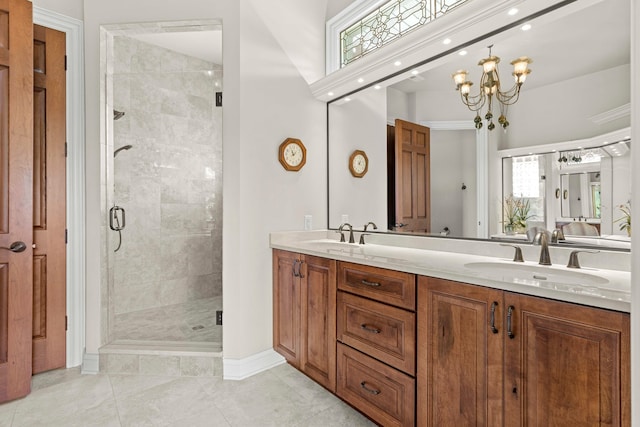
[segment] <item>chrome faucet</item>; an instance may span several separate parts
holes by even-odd
[[[370,221],[369,223],[368,221],[368,223],[364,225],[364,232],[368,231],[367,230],[367,228],[370,224],[372,226],[374,230],[377,230],[377,225],[374,223]]]
[[[541,247],[539,263],[541,265],[552,265],[549,253],[547,231],[541,231],[535,234],[533,241],[533,245],[540,245]]]
[[[341,235],[341,240],[339,241],[343,242],[345,241],[344,236],[342,233],[344,229],[344,227],[348,227],[350,232],[349,237],[349,243],[355,243],[355,242],[352,225],[348,223],[344,223],[342,224],[341,224],[338,230],[339,231]]]
[[[562,240],[565,240],[565,237],[563,232],[562,229],[558,228],[557,228],[552,232],[551,239],[551,243],[557,243]]]
[[[363,233],[361,233],[359,241],[359,244],[364,245],[365,243],[364,235],[370,235],[366,233],[368,225],[372,225],[373,229],[376,230],[377,230],[377,228],[376,224],[371,221],[364,225],[364,228]]]

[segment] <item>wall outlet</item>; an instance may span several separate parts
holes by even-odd
[[[217,310],[216,313],[216,325],[222,325],[222,310]]]
[[[307,231],[312,230],[312,215],[305,215],[304,218],[304,230]]]
[[[342,214],[341,219],[341,223],[348,223],[349,221],[349,215],[347,214]]]

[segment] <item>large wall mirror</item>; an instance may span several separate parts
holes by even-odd
[[[357,230],[370,221],[378,224],[378,231],[453,238],[501,238],[504,234],[504,199],[526,188],[533,215],[528,219],[549,231],[575,221],[598,225],[599,237],[625,237],[615,221],[619,216],[616,207],[628,201],[630,192],[629,166],[630,86],[629,0],[603,0],[583,2],[574,2],[531,20],[529,31],[523,31],[520,24],[464,47],[465,56],[456,51],[396,76],[329,103],[328,107],[329,229],[349,221]],[[474,129],[475,114],[462,103],[451,76],[456,70],[467,69],[477,91],[481,70],[477,62],[488,55],[487,46],[492,46],[491,54],[502,58],[499,68],[503,82],[511,73],[510,60],[526,55],[532,59],[531,72],[524,84],[518,101],[505,111],[510,124],[504,131],[496,121],[496,129],[488,131],[486,122],[480,130]],[[349,157],[356,150],[367,152],[368,172],[360,178],[349,171]],[[561,161],[562,156],[593,156],[599,150],[600,162]],[[517,182],[514,190],[513,167],[518,159],[517,173],[531,173],[532,183]],[[625,154],[618,156],[607,153],[604,147],[613,147],[615,142],[626,147]],[[409,152],[397,152],[395,140],[411,141]],[[414,158],[411,169],[404,164],[409,157]]]

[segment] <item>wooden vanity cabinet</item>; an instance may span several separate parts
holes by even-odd
[[[337,372],[337,395],[381,425],[386,426],[415,426],[415,360],[416,342],[415,287],[416,275],[344,262],[338,262],[337,331],[338,349]]]
[[[630,425],[630,341],[629,318],[627,314],[518,294],[434,278],[419,277],[418,296],[417,426],[459,425],[510,426],[525,425]]]
[[[511,335],[506,324],[505,345],[504,396],[506,425],[630,426],[630,319],[628,314],[505,292],[505,310],[512,310]]]
[[[273,341],[274,349],[283,356],[289,363],[332,392],[336,390],[336,260],[273,249]]]

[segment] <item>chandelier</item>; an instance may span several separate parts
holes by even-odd
[[[489,131],[495,128],[492,109],[494,104],[494,100],[498,102],[500,110],[498,122],[504,130],[508,127],[509,123],[506,117],[507,107],[516,103],[519,97],[521,87],[525,81],[527,76],[531,71],[527,66],[533,61],[526,56],[516,59],[511,62],[514,68],[513,75],[515,79],[515,85],[510,89],[504,92],[501,88],[501,81],[498,72],[499,57],[491,55],[492,44],[489,48],[489,56],[478,63],[483,69],[479,94],[474,96],[470,95],[472,82],[467,80],[468,70],[458,70],[452,76],[456,84],[456,88],[460,93],[462,102],[472,111],[477,113],[474,121],[476,129],[480,129],[483,125],[479,111],[487,104],[487,111],[484,117],[487,121]]]

